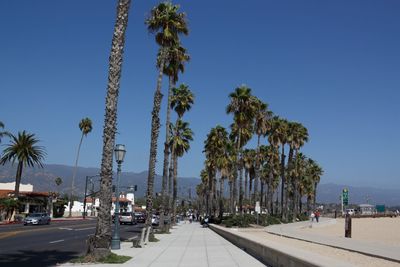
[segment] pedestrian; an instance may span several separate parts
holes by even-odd
[[[318,224],[319,221],[320,213],[318,209],[315,213],[315,217]]]
[[[313,222],[315,217],[315,215],[313,211],[312,211],[310,215],[311,222]]]

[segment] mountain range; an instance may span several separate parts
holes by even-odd
[[[339,196],[344,188],[349,189],[349,202],[353,204],[369,203],[374,204],[385,204],[389,206],[393,206],[400,205],[400,197],[399,190],[393,189],[383,189],[361,186],[340,185],[331,183],[327,184],[321,184],[317,187],[317,202],[322,203],[340,203]],[[24,184],[29,183],[34,185],[34,191],[47,191],[60,192],[61,194],[70,192],[72,179],[73,167],[64,165],[48,164],[41,168],[25,168],[23,172],[22,183]],[[144,197],[147,187],[147,171],[138,173],[130,172],[122,172],[120,179],[121,191],[126,191],[128,186],[137,185],[137,197]],[[90,168],[78,167],[75,182],[75,195],[82,196],[84,195],[86,176],[95,176],[101,171],[97,168]],[[195,191],[196,185],[200,184],[200,179],[192,177],[180,177],[178,180],[178,196],[188,197],[189,191],[192,196],[196,195]],[[15,181],[16,166],[7,164],[4,166],[0,166],[0,183],[5,182],[11,182]],[[88,192],[93,188],[96,192],[99,187],[99,177],[92,177],[93,186],[89,178],[88,188]],[[154,192],[161,192],[161,183],[162,177],[156,174]],[[55,177],[61,177],[63,182],[60,186],[55,185]],[[226,195],[229,188],[225,185]]]

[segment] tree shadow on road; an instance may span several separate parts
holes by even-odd
[[[58,263],[66,262],[81,255],[76,252],[68,251],[50,250],[40,251],[20,250],[17,252],[0,255],[0,266],[3,267],[21,267],[25,266],[34,267],[47,267],[54,266]]]

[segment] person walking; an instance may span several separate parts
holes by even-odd
[[[316,221],[318,224],[319,220],[320,214],[319,210],[316,210],[315,215]]]

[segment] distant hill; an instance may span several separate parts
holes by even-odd
[[[51,191],[65,193],[69,193],[71,188],[73,168],[72,166],[49,164],[42,169],[40,168],[24,168],[22,180],[22,183],[28,183],[33,184],[35,191]],[[136,173],[130,172],[122,172],[120,180],[121,190],[123,191],[125,186],[138,185],[137,197],[143,197],[147,188],[147,171],[145,172]],[[78,167],[75,182],[75,194],[84,195],[86,176],[92,176],[99,173],[101,169],[95,168],[90,168]],[[201,181],[197,178],[178,178],[178,195],[188,196],[190,187],[191,189],[192,196],[195,196],[195,187]],[[16,166],[9,165],[0,166],[0,182],[11,182],[15,181]],[[160,192],[162,177],[156,174],[155,181],[155,192]],[[99,187],[99,177],[94,177],[94,191],[97,191]],[[62,177],[63,182],[58,189],[55,180],[56,177]],[[92,189],[89,182],[88,190]],[[114,173],[114,178],[116,178],[116,174]]]
[[[319,184],[317,191],[317,202],[322,203],[340,203],[339,197],[341,193],[344,188],[348,188],[349,192],[349,202],[353,204],[364,204],[368,202],[370,204],[385,204],[389,206],[393,206],[400,205],[400,191],[395,189],[383,189],[368,187],[359,187],[344,185],[331,184]]]
[[[343,188],[349,188],[349,201],[353,204],[359,204],[368,202],[372,204],[385,204],[389,206],[400,205],[400,194],[399,190],[391,189],[381,189],[369,187],[360,187],[332,184],[320,184],[318,187],[317,202],[322,203],[339,203],[339,197]],[[43,169],[35,168],[25,168],[23,174],[22,183],[33,183],[35,191],[59,191],[62,193],[68,193],[71,187],[71,183],[73,168],[72,166],[50,164],[45,165]],[[138,185],[137,197],[143,197],[147,188],[147,172],[134,173],[132,172],[122,172],[120,184],[123,186]],[[83,196],[85,185],[85,177],[95,175],[99,173],[99,168],[87,168],[79,167],[77,171],[76,179],[75,183],[76,187],[76,193]],[[178,178],[178,195],[187,197],[190,187],[192,195],[194,198],[196,185],[200,183],[200,179],[196,178]],[[0,182],[12,182],[15,180],[16,166],[6,165],[0,167]],[[156,174],[155,181],[155,192],[161,192],[161,183],[162,177]],[[62,185],[58,189],[55,183],[55,178],[59,176],[63,179]],[[94,188],[97,192],[99,184],[99,178],[93,178],[96,180]],[[228,186],[225,184],[225,194],[228,194]],[[91,186],[89,183],[89,190]]]

